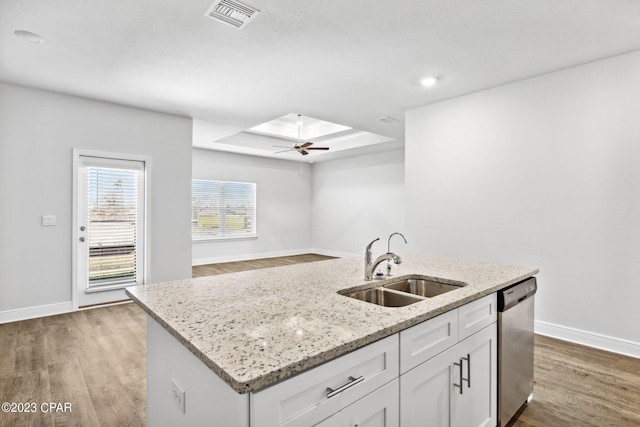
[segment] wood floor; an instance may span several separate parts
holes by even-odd
[[[579,426],[622,427],[640,426],[640,359],[627,357],[542,336],[536,335],[534,351],[534,400],[528,404],[514,423],[514,427]]]
[[[138,306],[132,303],[117,305],[0,325],[0,402],[36,403],[36,413],[0,413],[0,426],[144,426],[146,421],[146,315]],[[50,402],[71,404],[71,412],[43,412],[41,405]]]
[[[146,315],[136,304],[128,303],[66,314],[0,325],[0,402],[35,402],[39,410],[35,413],[0,413],[0,426],[144,426],[146,421],[145,405],[146,389]],[[609,426],[614,427],[640,427],[640,360],[622,356],[536,335],[534,400],[526,407],[512,426],[519,427]],[[194,267],[193,276],[214,274],[317,260],[327,257],[301,256]],[[39,406],[45,402],[71,403],[71,412],[43,413]]]
[[[280,266],[290,265],[294,264],[332,259],[333,257],[316,254],[303,254],[301,255],[289,256],[233,262],[211,264],[192,267],[192,277],[199,277],[250,270]]]

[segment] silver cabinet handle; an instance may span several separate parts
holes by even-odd
[[[466,359],[465,357],[461,358],[461,364],[463,359],[467,361],[467,378],[462,378],[461,376],[461,384],[462,382],[462,381],[466,381],[469,389],[471,386],[471,374],[470,376],[471,370],[471,358],[469,353],[468,352]]]
[[[463,392],[463,386],[462,384],[464,380],[463,376],[463,372],[462,359],[459,359],[459,364],[458,362],[454,362],[454,366],[458,366],[459,370],[460,382],[460,384],[453,384],[454,387],[458,387],[460,389],[460,393],[462,396]]]
[[[326,398],[330,398],[336,395],[357,384],[363,381],[365,377],[361,376],[357,378],[350,376],[349,376],[349,382],[341,386],[334,390],[334,389],[327,387],[326,390]]]

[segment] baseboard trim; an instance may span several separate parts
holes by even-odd
[[[73,305],[71,301],[59,303],[9,310],[0,311],[0,324],[48,316],[72,312],[73,310]]]
[[[535,333],[595,348],[636,358],[640,358],[640,343],[594,333],[577,329],[541,321],[535,321]]]

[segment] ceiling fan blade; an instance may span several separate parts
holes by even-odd
[[[299,151],[302,155],[306,155],[310,154],[305,150],[303,149]]]
[[[278,145],[274,145],[271,147],[284,148],[293,149],[293,147],[289,146]]]
[[[306,148],[314,144],[311,142],[306,142],[300,145],[302,148]]]
[[[292,151],[295,151],[295,149],[291,148],[289,148],[289,149],[276,152],[272,153],[274,154],[278,154]]]
[[[306,150],[328,150],[331,148],[329,147],[310,147],[306,148]]]

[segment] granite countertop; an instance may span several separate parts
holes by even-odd
[[[126,293],[149,314],[237,392],[244,393],[257,390],[443,313],[536,274],[539,270],[526,267],[418,256],[403,255],[403,264],[393,267],[392,277],[369,282],[363,281],[363,262],[361,257],[344,258],[139,286],[127,288]],[[467,283],[465,287],[404,307],[385,307],[347,297],[336,293],[342,289],[375,287],[415,273],[446,281],[459,281]]]

